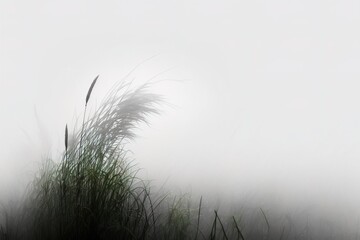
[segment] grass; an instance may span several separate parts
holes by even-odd
[[[127,90],[127,85],[120,85],[95,112],[92,117],[86,119],[86,107],[90,98],[91,92],[96,82],[97,77],[91,85],[86,98],[84,116],[81,131],[74,133],[74,139],[69,143],[67,125],[65,129],[65,150],[62,161],[58,165],[46,167],[39,179],[36,180],[29,204],[30,213],[28,222],[29,232],[25,234],[35,239],[146,239],[155,223],[152,216],[154,211],[149,189],[144,183],[136,178],[136,171],[126,159],[125,143],[134,137],[134,129],[139,123],[146,122],[146,115],[158,113],[154,107],[161,99],[157,96],[145,92],[146,85],[132,91]]]
[[[131,83],[121,83],[115,86],[101,105],[90,117],[86,115],[88,104],[98,77],[93,80],[86,96],[84,114],[81,128],[69,134],[68,125],[65,126],[64,152],[59,162],[48,158],[31,186],[24,203],[13,211],[5,211],[0,227],[0,239],[55,239],[135,239],[165,239],[191,240],[210,239],[306,239],[282,226],[275,230],[264,210],[260,208],[259,217],[252,221],[249,219],[244,222],[243,217],[238,213],[233,216],[221,216],[217,210],[211,211],[205,207],[202,197],[195,205],[186,197],[153,194],[148,183],[137,177],[137,170],[127,156],[126,144],[136,136],[134,130],[142,123],[146,123],[149,115],[158,114],[157,106],[162,103],[162,97],[149,93],[147,84],[131,91]]]

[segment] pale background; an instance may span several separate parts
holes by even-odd
[[[159,186],[163,184],[174,191],[236,199],[247,194],[258,194],[279,203],[295,203],[297,207],[315,204],[338,210],[346,214],[350,212],[358,214],[360,195],[360,82],[360,2],[347,0],[293,0],[211,1],[207,0],[107,1],[20,1],[0,0],[0,7],[0,196],[19,196],[22,188],[35,172],[45,155],[57,156],[63,149],[63,135],[65,123],[74,124],[76,118],[81,116],[86,92],[94,76],[101,74],[90,101],[93,106],[100,102],[108,88],[142,62],[133,75],[139,83],[163,72],[157,79],[172,79],[153,86],[153,90],[164,95],[169,104],[162,107],[162,115],[151,117],[151,127],[143,126],[136,141],[130,146],[134,153],[135,162],[143,170],[141,174]]]

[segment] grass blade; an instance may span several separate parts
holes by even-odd
[[[240,236],[242,240],[246,240],[245,239],[240,229],[234,216],[232,217],[237,231],[238,233],[238,238],[239,240],[239,236]]]
[[[202,203],[202,197],[201,195],[199,206],[198,217],[197,222],[197,226],[196,231],[195,240],[197,240],[199,230],[200,220],[201,207]]]
[[[228,240],[228,238],[226,232],[226,231],[221,220],[218,215],[217,211],[215,209],[214,213],[215,212],[216,217],[219,221],[220,225],[224,235],[225,239]]]
[[[267,236],[268,234],[267,238],[268,236],[269,238],[270,226],[268,219],[265,214],[262,208],[260,208],[262,214],[266,222],[267,226]]]

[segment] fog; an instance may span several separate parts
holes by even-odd
[[[81,116],[86,92],[93,78],[100,73],[99,81],[94,90],[90,106],[94,108],[113,84],[119,81],[136,67],[128,79],[141,83],[150,80],[157,82],[150,89],[167,99],[159,115],[151,117],[149,126],[145,125],[140,128],[136,139],[130,146],[134,161],[142,170],[140,174],[157,186],[177,192],[234,202],[240,199],[257,199],[260,208],[268,201],[285,209],[313,209],[353,220],[359,217],[360,161],[360,107],[359,83],[360,45],[360,2],[354,0],[314,1],[204,1],[87,1],[4,1],[0,1],[0,83],[1,135],[0,146],[0,193],[3,199],[19,195],[38,168],[44,156],[60,154],[63,150],[64,127],[66,123],[74,125]]]

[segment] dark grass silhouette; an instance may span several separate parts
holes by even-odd
[[[74,130],[73,134],[69,134],[68,125],[65,126],[65,149],[61,160],[56,162],[48,158],[31,186],[23,204],[13,211],[7,210],[0,228],[0,239],[95,239],[189,239],[193,240],[202,239],[310,239],[304,237],[303,232],[297,233],[281,225],[277,227],[269,220],[264,210],[260,208],[259,217],[244,219],[240,212],[233,216],[221,216],[217,210],[211,212],[204,206],[202,197],[195,206],[185,198],[162,195],[152,193],[148,183],[137,177],[137,170],[127,157],[126,143],[135,137],[135,129],[142,123],[146,123],[149,115],[158,114],[157,106],[163,102],[160,96],[148,92],[149,84],[145,84],[131,91],[131,83],[122,82],[115,86],[101,105],[88,117],[85,112],[98,77],[96,77],[92,83],[86,96],[83,121],[80,130]]]

